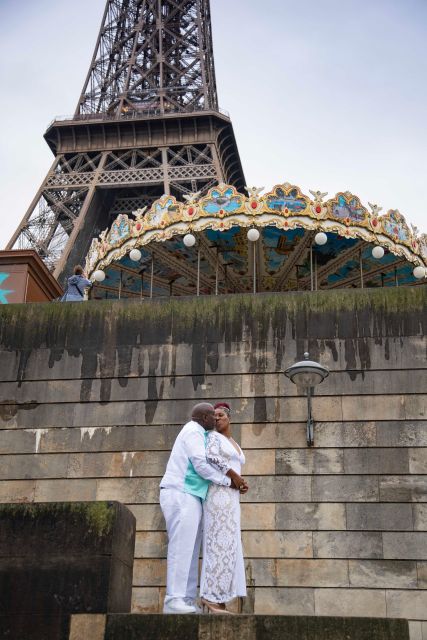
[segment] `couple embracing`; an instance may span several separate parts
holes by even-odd
[[[245,575],[240,528],[240,494],[248,492],[248,485],[241,475],[241,467],[245,461],[243,453],[231,436],[230,423],[230,406],[226,403],[217,403],[215,407],[207,403],[200,403],[193,408],[190,422],[184,425],[175,441],[160,488],[160,505],[165,518],[168,537],[167,572],[167,586],[163,612],[176,614],[201,612],[196,603],[200,547],[203,541],[203,559],[200,583],[200,593],[203,610],[213,613],[229,613],[225,608],[226,603],[236,597],[246,595]]]

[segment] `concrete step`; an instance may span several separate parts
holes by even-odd
[[[216,615],[154,615],[132,614],[109,614],[105,615],[72,615],[69,640],[262,640],[409,640],[408,621],[400,619],[360,618],[285,616],[241,615],[232,616]]]

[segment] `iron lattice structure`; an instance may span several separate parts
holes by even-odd
[[[218,108],[212,44],[210,7],[208,2],[202,0],[172,1],[150,0],[110,0],[107,4],[93,59],[75,115],[102,113],[117,115],[124,112],[138,110],[155,112],[174,111],[194,111]]]
[[[34,248],[58,277],[69,273],[74,264],[83,262],[93,237],[109,226],[118,213],[129,214],[165,194],[181,197],[190,193],[205,193],[214,183],[225,182],[243,190],[244,178],[230,117],[219,110],[215,77],[209,0],[108,0],[89,71],[74,116],[55,120],[44,135],[55,156],[53,164],[7,248]]]

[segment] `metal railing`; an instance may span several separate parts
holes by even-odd
[[[48,125],[48,129],[54,124],[58,122],[63,122],[98,121],[102,122],[109,121],[115,121],[134,120],[143,118],[171,116],[172,117],[178,114],[185,114],[209,112],[218,113],[230,119],[230,113],[219,107],[217,109],[209,108],[174,109],[172,110],[156,108],[140,109],[129,110],[120,114],[94,113],[82,114],[63,116],[56,116]]]

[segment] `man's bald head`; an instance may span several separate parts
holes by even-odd
[[[197,422],[206,430],[212,430],[215,426],[215,416],[214,409],[213,405],[209,403],[204,402],[196,404],[193,408],[191,416],[193,420]]]

